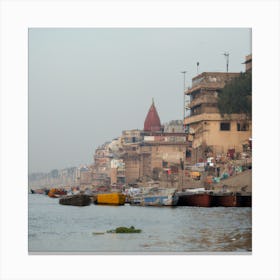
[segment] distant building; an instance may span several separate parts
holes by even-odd
[[[125,164],[123,160],[121,159],[112,159],[111,162],[111,178],[110,176],[111,181],[111,185],[122,185],[126,183],[125,170]]]
[[[183,121],[181,120],[174,120],[170,121],[170,122],[163,125],[163,129],[165,133],[184,133],[183,125]]]
[[[134,130],[126,130],[122,132],[121,141],[121,142],[126,144],[133,143],[137,143],[142,141],[143,139],[142,131],[137,129],[132,129]]]
[[[75,167],[69,167],[71,168],[67,168],[59,170],[55,169],[53,170],[48,173],[37,173],[29,174],[28,177],[28,184],[30,188],[41,188],[46,187],[44,188],[59,187],[74,186],[78,184],[78,180],[79,180],[77,175],[79,170]]]
[[[79,183],[80,187],[87,187],[92,185],[93,178],[93,174],[92,170],[88,167],[86,166],[84,166],[79,169]]]
[[[109,148],[110,142],[106,142],[95,150],[94,158],[94,162],[92,178],[92,184],[98,186],[105,185],[109,185],[110,183],[111,169],[111,160],[113,157],[113,155]]]

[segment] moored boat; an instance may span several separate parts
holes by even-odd
[[[128,204],[129,202],[132,205],[139,205],[143,204],[143,195],[141,194],[135,194],[137,195],[133,195],[129,196]]]
[[[204,190],[192,189],[194,190],[189,190],[182,192],[178,192],[178,206],[187,206],[206,207],[210,207],[212,198],[209,192],[207,192]]]
[[[241,207],[252,207],[252,194],[250,193],[241,193],[240,196],[241,203]]]
[[[126,197],[124,194],[120,193],[100,193],[96,195],[96,199],[95,203],[98,204],[115,205],[124,205],[125,203]]]
[[[83,194],[76,194],[78,195],[63,196],[63,197],[59,199],[59,203],[63,205],[81,206],[87,206],[91,204],[92,202],[90,196]]]
[[[173,188],[163,188],[159,189],[155,188],[145,193],[139,194],[131,199],[133,205],[137,204],[143,206],[176,206],[178,201],[178,197],[176,192],[177,190]]]
[[[57,198],[67,194],[67,192],[65,190],[56,188],[51,188],[48,193],[48,196],[53,198]]]
[[[212,200],[212,206],[217,207],[240,207],[241,205],[241,197],[237,193],[227,192],[221,192],[219,193],[213,193],[211,194]]]
[[[141,205],[146,206],[176,206],[178,201],[178,197],[177,195],[173,195],[169,194],[171,195],[151,195],[143,196],[142,202],[140,202]]]

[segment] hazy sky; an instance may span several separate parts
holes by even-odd
[[[226,59],[222,54],[226,51],[230,53],[229,60],[229,72],[243,72],[245,55],[251,54],[251,30],[243,28],[220,29],[168,28],[120,28],[56,29],[29,29],[29,173],[38,172],[48,172],[53,169],[58,169],[92,163],[95,149],[100,145],[121,135],[123,130],[143,128],[145,118],[153,98],[162,123],[183,117],[183,75],[181,71],[186,70],[186,86],[191,86],[191,78],[197,75],[196,63],[199,62],[199,73],[207,71],[226,71]]]

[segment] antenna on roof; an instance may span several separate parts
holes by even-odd
[[[197,75],[199,71],[199,62],[197,62]]]
[[[224,52],[223,55],[225,56],[226,60],[226,72],[228,72],[229,64],[229,52]]]

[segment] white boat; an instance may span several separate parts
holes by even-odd
[[[147,192],[142,194],[138,194],[137,196],[132,197],[132,201],[131,199],[132,204],[136,205],[149,206],[176,206],[178,201],[178,197],[176,193],[177,189],[171,188],[173,189],[167,188],[160,189],[154,188],[153,189]]]

